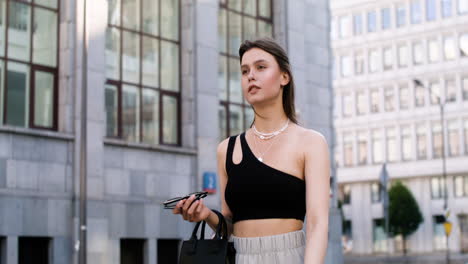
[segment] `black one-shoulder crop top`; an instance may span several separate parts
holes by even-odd
[[[243,220],[254,219],[281,218],[291,218],[303,221],[306,213],[306,204],[305,181],[299,178],[273,168],[258,160],[252,152],[246,141],[245,132],[240,135],[240,139],[242,151],[242,161],[238,164],[233,163],[232,158],[235,144],[236,136],[229,137],[229,141],[226,158],[226,170],[228,178],[225,191],[225,200],[231,211],[233,216],[233,223]]]

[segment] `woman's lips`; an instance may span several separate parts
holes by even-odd
[[[249,88],[248,92],[251,93],[256,93],[260,88],[256,86],[253,86],[249,87]]]

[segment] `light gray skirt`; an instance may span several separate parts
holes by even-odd
[[[304,264],[304,257],[306,241],[306,236],[303,230],[295,231],[277,235],[256,237],[237,237],[231,234],[230,241],[234,241],[234,246],[236,250],[236,264]]]

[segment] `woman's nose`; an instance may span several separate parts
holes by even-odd
[[[250,70],[252,71],[249,71],[248,76],[247,76],[249,81],[252,80],[256,79],[255,78],[254,75],[254,71]]]

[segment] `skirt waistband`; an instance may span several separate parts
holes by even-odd
[[[299,230],[286,233],[270,236],[250,237],[239,237],[231,235],[230,241],[234,241],[234,246],[236,249],[237,253],[244,254],[255,254],[269,252],[273,252],[282,251],[288,249],[296,248],[305,246],[306,236],[304,230]]]

